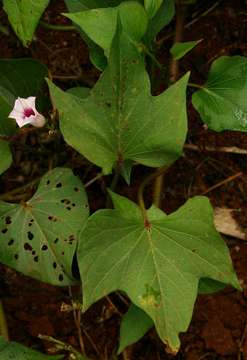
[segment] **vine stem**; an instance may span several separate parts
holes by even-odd
[[[184,7],[180,5],[180,1],[178,0],[176,8],[176,25],[175,30],[174,43],[179,42],[182,40],[184,26],[185,16],[185,12]],[[156,207],[160,207],[161,205],[161,197],[164,179],[164,172],[162,171],[160,176],[157,177],[154,185],[153,192],[153,202]],[[172,57],[170,64],[169,72],[170,84],[173,84],[177,80],[179,73],[179,62],[173,58]]]
[[[116,167],[115,173],[114,173],[112,181],[109,188],[110,188],[110,190],[114,192],[116,188],[120,175],[119,169],[117,168]],[[112,206],[112,201],[110,196],[108,192],[106,202],[106,208],[111,208]]]
[[[159,168],[145,179],[144,180],[141,184],[138,191],[138,202],[142,212],[145,224],[148,226],[149,223],[147,215],[147,211],[145,206],[144,197],[144,190],[149,183],[155,179],[159,177],[166,172],[167,168],[167,167],[164,166]]]
[[[45,28],[52,30],[61,31],[74,31],[76,30],[75,26],[71,25],[58,25],[50,24],[46,22],[42,21],[40,21],[40,25],[44,27]]]
[[[8,327],[7,324],[4,311],[3,305],[1,299],[0,302],[0,336],[4,336],[2,337],[7,341],[9,341]]]
[[[188,86],[191,87],[201,89],[203,88],[203,86],[195,83],[190,83],[189,81]]]

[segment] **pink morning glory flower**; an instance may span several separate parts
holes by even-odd
[[[11,118],[15,119],[19,127],[23,127],[25,125],[30,124],[36,127],[43,127],[45,123],[45,119],[43,115],[38,112],[35,105],[36,97],[30,97],[26,98],[22,98],[18,97],[15,101],[14,107],[8,117]]]

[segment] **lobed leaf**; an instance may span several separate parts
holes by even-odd
[[[4,9],[8,16],[9,21],[13,29],[18,37],[22,42],[24,46],[28,46],[32,39],[40,18],[42,14],[48,5],[50,0],[40,0],[36,1],[32,0],[3,0]]]
[[[4,202],[0,202],[0,240],[1,244],[0,261],[5,264],[29,276],[44,282],[62,286],[69,285],[75,283],[72,274],[72,262],[77,244],[78,232],[83,226],[88,216],[88,209],[86,193],[79,179],[73,175],[70,169],[62,168],[56,168],[49,172],[43,177],[37,190],[33,197],[27,202],[19,204],[13,204]]]
[[[246,57],[238,56],[234,56],[230,57],[226,56],[222,56],[213,62],[206,82],[201,88],[201,89],[193,94],[192,101],[194,106],[199,113],[203,121],[212,129],[216,131],[230,130],[239,131],[247,131],[247,105],[246,101],[247,91],[247,61]]]
[[[60,127],[66,142],[91,161],[102,168],[105,174],[110,173],[115,164],[123,171],[127,167],[126,173],[129,173],[130,160],[148,166],[156,167],[170,164],[178,158],[181,154],[187,131],[186,98],[186,89],[188,78],[188,74],[160,95],[153,97],[150,92],[150,82],[145,67],[143,55],[125,32],[118,30],[113,42],[108,66],[95,86],[90,92],[90,96],[85,99],[80,99],[61,90],[48,80],[51,96],[60,114]]]
[[[134,304],[146,312],[153,321],[160,337],[169,347],[171,351],[177,352],[180,344],[178,333],[186,331],[192,316],[193,308],[197,294],[199,279],[207,277],[223,283],[228,283],[239,289],[238,281],[234,272],[227,247],[216,230],[213,223],[213,212],[207,198],[197,197],[191,199],[176,212],[168,216],[160,210],[154,207],[148,209],[148,218],[151,226],[145,226],[139,207],[130,201],[118,195],[113,195],[114,210],[100,210],[91,216],[80,236],[79,246],[77,255],[81,276],[83,280],[84,310],[102,297],[116,290],[125,291]]]

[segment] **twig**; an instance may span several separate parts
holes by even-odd
[[[41,177],[39,177],[24,185],[9,191],[10,192],[5,193],[0,195],[0,200],[4,200],[12,198],[12,195],[15,195],[21,192],[29,187],[31,187],[35,185],[36,183],[40,181]]]
[[[215,3],[208,9],[200,14],[194,19],[184,25],[184,28],[187,29],[197,22],[203,17],[207,15],[215,9],[223,0],[220,0]],[[159,48],[163,45],[164,42],[174,36],[175,32],[172,32],[159,39],[156,43]]]
[[[74,320],[77,330],[78,335],[78,339],[80,346],[81,352],[86,355],[85,347],[82,334],[81,325],[81,310],[76,310],[78,309],[73,308],[73,314]],[[71,303],[73,307],[73,296],[72,291],[70,285],[69,288],[69,294],[71,299]]]
[[[229,182],[230,182],[235,179],[243,175],[243,173],[242,172],[238,172],[238,173],[231,176],[224,180],[223,180],[216,184],[212,186],[200,194],[200,195],[204,195],[214,190],[219,187],[228,183]]]
[[[81,78],[81,74],[79,75],[80,74],[76,75],[60,75],[52,74],[52,78],[54,79],[65,80],[79,80]]]
[[[241,356],[243,352],[243,346],[247,333],[247,325],[246,323],[241,339],[239,345],[239,347],[238,360],[241,360],[242,356]]]
[[[184,149],[186,149],[199,152],[203,151],[212,152],[218,152],[227,153],[240,154],[247,155],[247,149],[242,149],[235,146],[229,147],[217,147],[209,146],[201,147],[197,145],[193,144],[185,144],[184,147]]]
[[[87,182],[84,186],[86,188],[93,184],[93,183],[99,179],[103,176],[103,173],[100,172],[100,173],[96,175],[96,176]]]
[[[39,338],[42,340],[44,340],[55,344],[57,350],[63,350],[71,353],[75,355],[76,356],[76,360],[85,360],[84,356],[80,353],[72,346],[69,344],[65,343],[50,336],[39,334],[38,337]]]

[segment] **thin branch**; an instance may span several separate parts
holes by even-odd
[[[236,179],[237,178],[242,176],[243,174],[242,172],[238,172],[238,173],[231,176],[224,180],[223,180],[207,189],[208,190],[203,191],[200,195],[204,195],[207,194],[212,191],[223,185],[224,185]]]
[[[209,152],[220,152],[225,153],[240,154],[247,155],[247,149],[245,149],[239,148],[235,146],[229,147],[217,147],[209,146],[201,147],[195,144],[185,144],[184,146],[184,150],[185,149],[198,152],[206,151]]]

